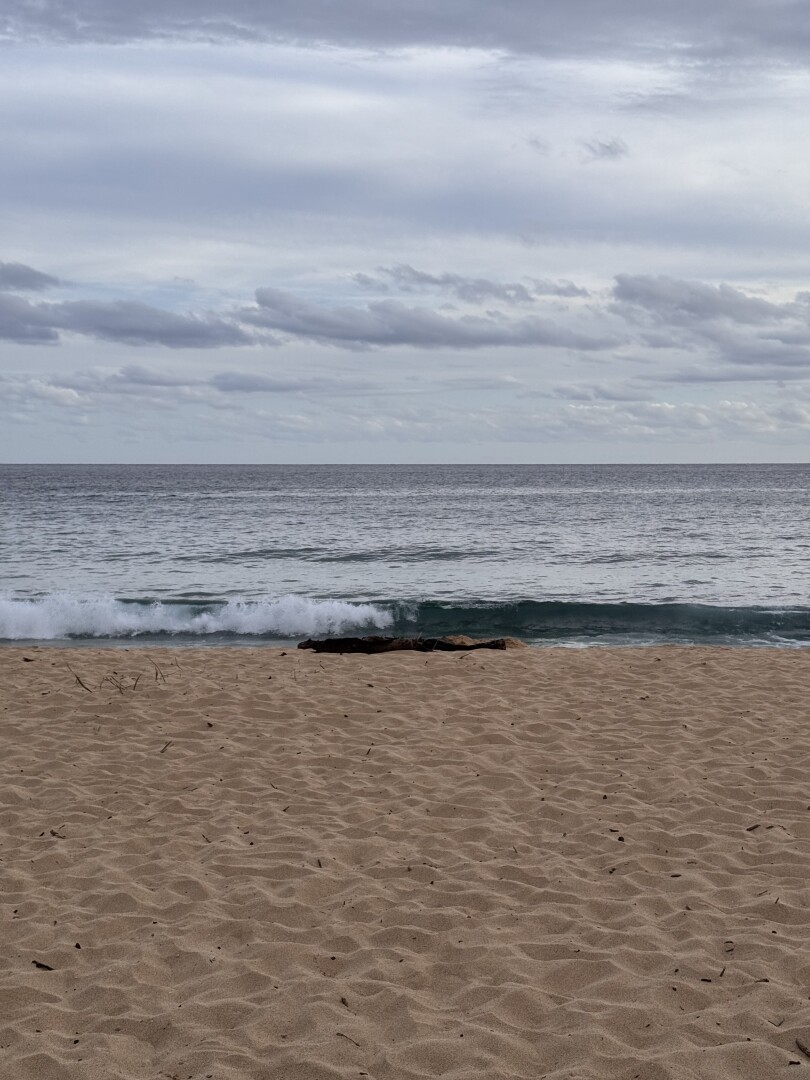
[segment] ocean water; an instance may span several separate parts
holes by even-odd
[[[0,466],[0,640],[63,643],[287,644],[308,636],[367,633],[513,635],[535,644],[599,644],[686,643],[803,645],[810,642],[810,465],[560,466],[51,466]]]

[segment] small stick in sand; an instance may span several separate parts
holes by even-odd
[[[73,669],[68,664],[67,667],[71,672],[79,685],[88,692],[93,693],[93,691],[87,686]]]
[[[99,686],[101,686],[106,682],[110,682],[119,692],[123,696],[124,692],[123,687],[121,681],[114,678],[110,675],[106,675],[100,682]]]
[[[336,1032],[336,1036],[341,1037],[350,1041],[354,1045],[359,1048],[360,1044],[356,1042],[348,1036],[340,1032]]]

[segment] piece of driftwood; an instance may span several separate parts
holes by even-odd
[[[376,636],[317,639],[308,639],[298,644],[298,649],[311,649],[317,652],[342,653],[382,653],[394,651],[413,651],[422,652],[445,651],[469,651],[481,649],[500,650],[525,647],[525,643],[513,638],[501,638],[478,640],[459,635],[436,638],[411,638]]]

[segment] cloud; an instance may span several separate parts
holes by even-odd
[[[422,46],[478,48],[547,55],[656,56],[677,52],[687,58],[708,56],[801,55],[807,50],[809,34],[801,4],[768,5],[757,0],[716,0],[711,4],[673,4],[667,0],[620,0],[607,6],[599,0],[572,0],[563,7],[551,0],[511,0],[499,6],[484,0],[467,0],[462,4],[436,4],[430,0],[393,0],[381,6],[376,0],[348,0],[327,6],[317,0],[275,0],[271,5],[245,0],[151,0],[136,4],[121,0],[39,0],[36,4],[17,0],[0,15],[0,36],[12,41],[24,40],[113,42],[173,38],[200,40],[280,40],[379,48]]]
[[[8,294],[0,293],[0,339],[26,343],[56,343],[59,339],[59,335],[44,315],[40,305],[35,305],[24,299]]]
[[[31,379],[28,386],[31,396],[62,406],[74,406],[82,403],[82,398],[78,392],[72,388],[62,387],[37,379]]]
[[[328,308],[313,304],[278,289],[262,288],[256,291],[257,308],[240,310],[242,320],[274,331],[345,348],[363,348],[389,346],[410,346],[418,348],[478,349],[489,346],[552,346],[590,351],[606,349],[617,342],[611,335],[593,336],[581,333],[535,316],[507,319],[499,314],[447,316],[425,307],[409,307],[396,300],[374,301],[363,307],[344,307]]]
[[[810,370],[810,312],[800,292],[789,302],[775,303],[725,284],[716,285],[661,276],[618,275],[613,291],[614,302],[608,308],[638,330],[640,345],[660,349],[672,349],[702,356],[703,364],[682,366],[666,378],[673,382],[727,382],[725,374],[718,374],[718,369],[751,368],[759,371],[743,374],[743,379],[762,378],[768,368],[772,379],[788,377],[785,373]],[[661,381],[663,375],[646,373],[641,378]]]
[[[597,351],[616,343],[611,335],[591,335],[534,314],[516,318],[490,309],[451,314],[426,306],[408,306],[396,299],[384,299],[364,306],[319,306],[280,289],[262,288],[256,291],[256,306],[230,307],[219,311],[176,312],[137,300],[91,298],[56,302],[36,300],[0,290],[0,339],[26,343],[58,343],[64,335],[77,335],[130,346],[159,346],[175,349],[207,349],[253,345],[275,346],[281,343],[279,335],[356,349],[402,345],[420,348],[478,349],[489,346],[545,346]],[[402,264],[380,268],[378,277],[355,273],[354,282],[373,290],[387,288],[386,281],[403,292],[432,291],[449,292],[471,308],[495,300],[509,305],[530,304],[545,296],[576,299],[589,294],[569,281],[530,280],[528,284],[498,281],[446,272],[433,274]],[[57,281],[28,268],[18,271],[15,264],[0,264],[14,267],[13,281]]]
[[[158,309],[143,303],[128,301],[75,301],[53,306],[53,324],[56,328],[102,339],[134,345],[157,344],[172,348],[213,348],[229,345],[248,345],[255,340],[233,323],[216,315],[179,314]]]
[[[37,291],[60,285],[59,279],[36,270],[24,264],[0,261],[0,290],[27,291]]]
[[[722,318],[745,324],[759,324],[765,320],[785,318],[789,313],[786,308],[757,297],[752,297],[739,290],[724,284],[716,286],[692,281],[681,280],[665,276],[629,275],[619,274],[612,293],[617,301],[644,309],[661,321],[677,322],[714,320]]]
[[[273,375],[265,372],[234,369],[207,374],[198,374],[173,370],[160,370],[140,365],[129,364],[114,370],[99,368],[65,374],[55,375],[48,380],[38,380],[44,385],[87,395],[151,395],[155,392],[177,393],[181,397],[187,397],[190,391],[196,397],[213,392],[217,394],[343,394],[370,391],[380,388],[374,381],[336,376],[309,375],[305,376]]]
[[[279,377],[255,372],[229,371],[215,374],[208,380],[208,384],[223,393],[317,393],[342,394],[375,389],[377,385],[367,380],[357,380],[323,377]]]
[[[160,345],[171,348],[212,348],[256,343],[256,335],[248,333],[230,320],[213,314],[177,314],[142,303],[130,301],[103,301],[33,302],[8,294],[0,293],[0,338],[23,343],[57,343],[63,331],[103,340],[130,345]],[[263,344],[272,344],[270,337],[264,337]]]
[[[199,380],[191,379],[186,375],[168,372],[158,371],[140,365],[130,364],[123,367],[114,375],[107,377],[118,382],[137,386],[158,387],[171,387],[178,386],[199,385]]]
[[[807,382],[810,377],[810,355],[803,364],[791,367],[786,364],[778,364],[757,366],[753,364],[741,368],[740,364],[720,366],[716,365],[703,366],[695,365],[682,367],[673,371],[639,374],[638,379],[652,383],[684,384],[688,385],[763,382],[773,383],[796,382]]]
[[[640,388],[633,382],[618,379],[613,382],[582,382],[557,384],[548,392],[549,397],[575,402],[591,402],[618,401],[623,402],[636,400],[641,401],[650,400],[652,396],[651,391]]]
[[[383,277],[374,277],[363,273],[353,274],[353,280],[364,288],[382,292],[389,292],[389,282],[405,293],[435,290],[449,292],[463,302],[475,304],[491,299],[510,304],[530,304],[539,296],[588,297],[588,291],[569,281],[530,280],[528,285],[518,282],[501,282],[479,277],[466,276],[451,272],[431,273],[419,270],[407,264],[401,264],[390,267],[378,267],[378,273]]]
[[[532,279],[532,288],[535,296],[551,296],[573,298],[586,298],[591,295],[589,290],[565,279],[556,281]]]
[[[787,418],[779,407],[765,407],[755,402],[724,400],[711,404],[703,403],[655,401],[615,405],[569,405],[565,420],[569,428],[578,430],[584,434],[600,432],[614,438],[688,438],[693,432],[710,433],[715,437],[747,435],[775,432],[783,424],[806,427],[810,419]]]
[[[612,161],[629,156],[629,148],[622,138],[614,137],[602,138],[596,137],[590,140],[583,142],[583,146],[589,159],[599,161]]]
[[[447,272],[439,274],[433,274],[418,270],[406,263],[391,267],[380,267],[379,272],[390,280],[403,292],[414,292],[435,289],[451,292],[460,300],[470,303],[479,303],[487,299],[494,299],[511,304],[520,303],[530,303],[533,298],[529,289],[521,283],[501,283],[482,278],[475,278]]]

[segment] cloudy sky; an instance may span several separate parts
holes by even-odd
[[[0,461],[352,462],[445,461],[805,461],[810,459],[810,19],[799,0],[666,0],[442,0],[12,0],[0,0]]]

